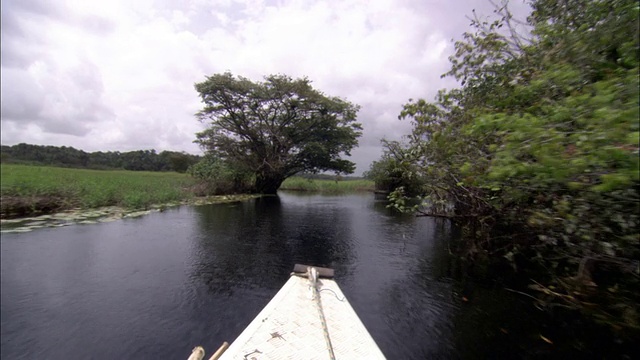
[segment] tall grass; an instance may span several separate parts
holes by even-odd
[[[192,196],[189,189],[196,181],[184,174],[169,172],[145,172],[118,170],[109,171],[9,164],[0,164],[1,182],[0,194],[3,199],[3,216],[5,212],[5,205],[10,206],[11,200],[20,199],[20,203],[39,202],[55,202],[58,209],[74,207],[91,208],[116,205],[131,208],[144,208],[152,204],[160,204],[184,199]]]
[[[370,180],[339,180],[341,181],[331,180],[307,179],[300,177],[292,177],[285,180],[281,187],[282,190],[308,191],[334,193],[341,193],[363,191],[374,191],[374,182]]]
[[[1,181],[0,194],[2,198],[0,215],[4,218],[50,212],[74,208],[94,208],[106,206],[118,206],[135,209],[146,208],[154,204],[162,204],[189,199],[194,196],[193,190],[198,181],[185,174],[170,172],[149,172],[118,170],[96,170],[23,165],[0,163]],[[367,180],[312,180],[294,176],[284,182],[281,189],[291,190],[339,193],[374,190],[374,182]]]

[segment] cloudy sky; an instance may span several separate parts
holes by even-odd
[[[342,97],[362,106],[358,119],[364,125],[364,134],[352,158],[358,165],[358,175],[380,156],[380,138],[397,139],[411,130],[408,122],[396,120],[402,105],[410,98],[432,99],[438,89],[457,86],[453,79],[440,79],[440,75],[449,69],[447,57],[454,51],[452,41],[468,30],[469,16],[474,8],[479,14],[491,15],[492,7],[488,0],[326,0],[322,1],[284,0],[108,0],[1,0],[1,141],[4,146],[22,142],[45,145],[71,146],[88,151],[151,149],[185,151],[196,154],[201,151],[193,142],[195,133],[203,128],[193,116],[201,107],[194,84],[215,73],[227,71],[256,80],[267,74],[282,73],[295,77],[309,76],[315,87],[329,95]],[[514,12],[527,15],[527,6],[520,0],[511,0]]]

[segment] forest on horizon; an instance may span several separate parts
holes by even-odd
[[[198,162],[203,157],[184,152],[168,151],[157,152],[153,149],[149,150],[138,150],[125,152],[113,151],[101,152],[88,152],[65,146],[49,146],[20,143],[12,146],[2,145],[0,159],[1,163],[11,163],[94,169],[102,170],[117,169],[136,171],[173,171],[181,173],[185,173],[190,166]]]

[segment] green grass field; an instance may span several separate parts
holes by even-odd
[[[370,180],[343,180],[339,181],[331,180],[306,179],[301,177],[293,177],[285,180],[281,187],[282,190],[310,191],[332,193],[343,193],[361,191],[374,191],[374,182]]]
[[[95,170],[12,164],[0,164],[1,178],[0,194],[2,198],[0,217],[4,218],[25,216],[48,213],[75,208],[88,209],[109,206],[118,206],[130,209],[145,209],[152,205],[158,205],[192,199],[194,195],[193,190],[197,181],[187,175],[173,172],[150,172],[115,170]],[[342,193],[358,191],[374,191],[374,182],[367,180],[311,180],[299,177],[293,177],[284,182],[281,189],[287,190],[310,191],[332,193]]]
[[[105,206],[120,206],[128,208],[144,208],[152,204],[163,204],[193,197],[190,188],[196,182],[187,175],[171,172],[146,172],[115,170],[108,171],[8,164],[0,164],[1,176],[2,216],[11,215],[12,209],[18,213],[12,215],[20,215],[31,207],[32,213],[44,212],[67,209],[76,207],[85,208],[93,208]]]

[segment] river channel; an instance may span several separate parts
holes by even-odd
[[[1,359],[186,359],[195,345],[203,345],[209,354],[225,341],[231,342],[267,303],[287,279],[295,262],[335,268],[337,282],[385,355],[391,359],[520,357],[525,351],[509,340],[518,330],[509,327],[514,318],[496,294],[477,292],[471,300],[464,297],[465,285],[452,279],[452,267],[448,249],[457,234],[447,220],[394,214],[370,193],[336,196],[281,192],[279,196],[259,198],[241,203],[178,207],[136,218],[106,223],[77,225],[1,235]]]

